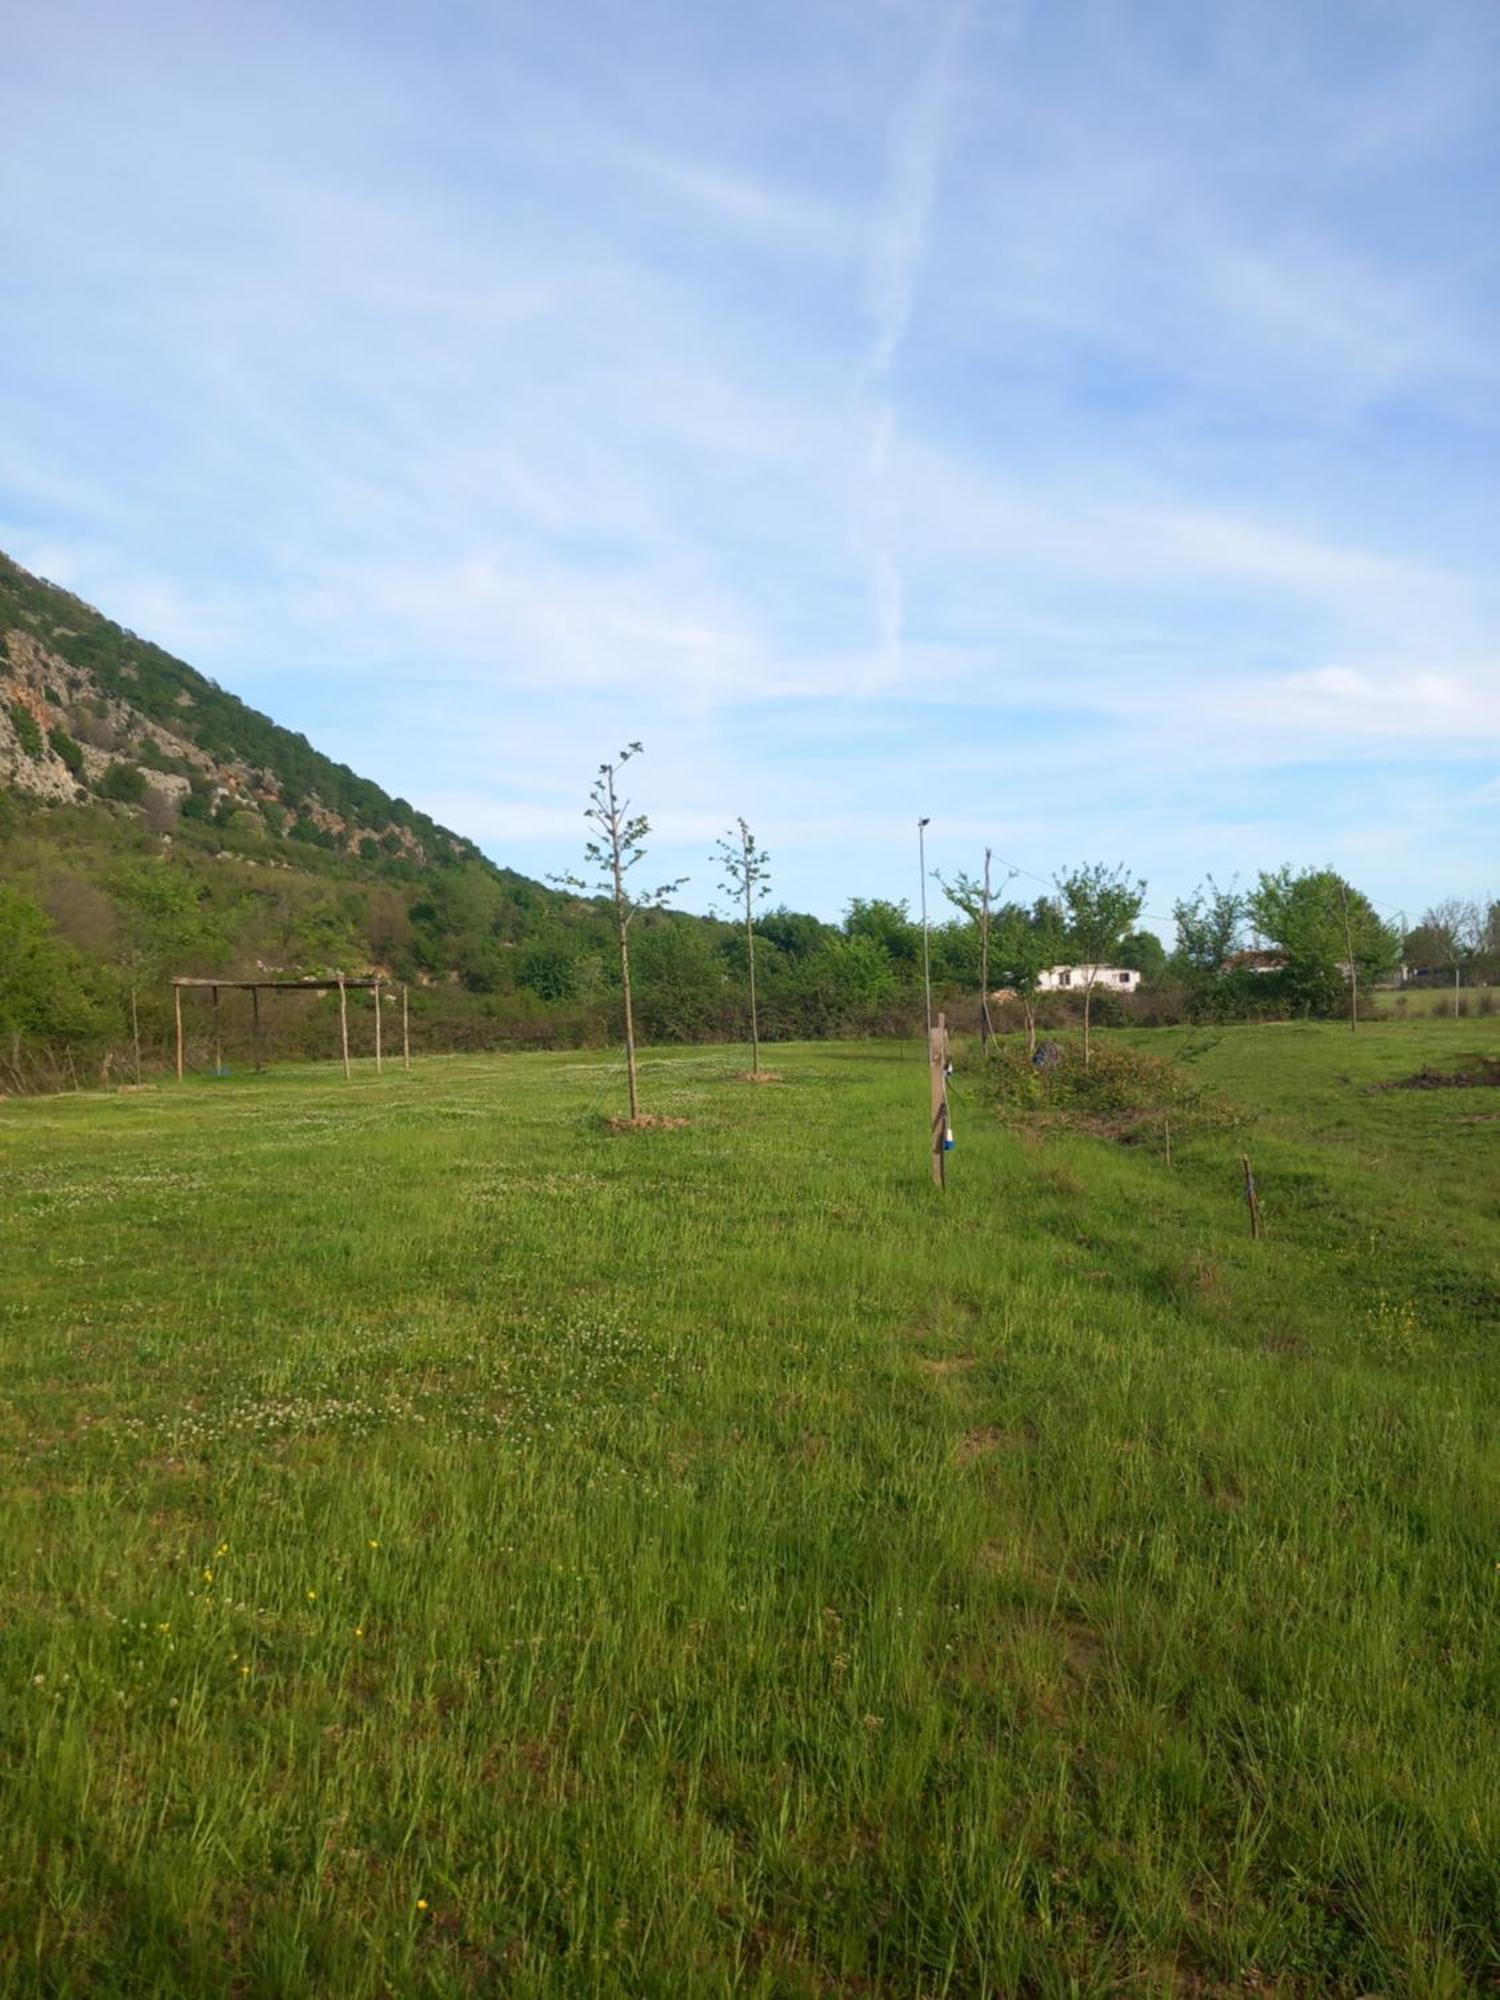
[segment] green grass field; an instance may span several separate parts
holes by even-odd
[[[1479,1020],[1493,1018],[1500,1010],[1500,990],[1487,986],[1463,986],[1457,994],[1457,1016],[1455,1012],[1455,993],[1450,985],[1435,984],[1423,987],[1410,986],[1400,990],[1377,988],[1362,1002],[1380,1019],[1453,1018]]]
[[[1500,1022],[1156,1032],[1139,1040],[1256,1115],[1248,1131],[1179,1139],[1171,1170],[1153,1147],[1003,1125],[961,1075],[949,1192],[927,1184],[925,1064],[914,1048],[834,1045],[770,1051],[780,1084],[746,1086],[740,1052],[689,1050],[647,1061],[646,1106],[686,1126],[615,1134],[620,1068],[593,1056],[431,1060],[408,1075],[292,1070],[118,1096],[0,1103],[0,1473],[5,1499],[0,1697],[0,1992],[60,1995],[1465,1995],[1500,1984],[1500,1091],[1369,1091],[1370,1083],[1500,1050]],[[1238,1162],[1253,1154],[1268,1234],[1248,1240]]]

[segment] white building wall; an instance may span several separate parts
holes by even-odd
[[[1042,973],[1037,984],[1040,991],[1068,991],[1081,992],[1091,985],[1096,992],[1134,993],[1141,981],[1141,974],[1137,969],[1098,965],[1057,965]]]

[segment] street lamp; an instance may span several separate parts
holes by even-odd
[[[929,939],[926,891],[925,847],[925,828],[930,822],[930,817],[923,817],[918,819],[919,849],[919,863],[921,882],[921,912],[923,944],[924,1003],[925,1023],[930,1045],[932,1022]]]

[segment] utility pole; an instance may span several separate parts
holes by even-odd
[[[924,1013],[926,1032],[931,1043],[932,1025],[929,938],[926,889],[925,846],[925,828],[930,822],[930,816],[918,819],[920,884],[921,888],[921,914],[923,945]]]
[[[1354,956],[1347,886],[1340,877],[1340,889],[1346,945],[1346,969],[1350,993],[1350,1022],[1351,1032],[1356,1032],[1358,1024],[1357,1011],[1357,972]]]

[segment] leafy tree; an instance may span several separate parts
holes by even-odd
[[[708,926],[694,920],[670,919],[648,922],[640,932],[634,950],[635,970],[640,974],[640,1016],[647,1039],[661,1041],[692,1041],[722,1034],[727,975]]]
[[[1500,973],[1500,900],[1492,900],[1484,913],[1479,942],[1478,956],[1490,977]]]
[[[1175,968],[1185,980],[1207,983],[1221,976],[1237,945],[1246,915],[1246,898],[1233,884],[1223,889],[1210,876],[1189,897],[1176,901],[1173,913],[1176,926]]]
[[[981,1044],[986,1053],[993,1030],[989,1006],[990,985],[990,956],[992,921],[992,850],[987,847],[984,852],[983,876],[975,880],[962,871],[949,882],[933,871],[948,900],[968,917],[978,934],[978,974]],[[1014,879],[1014,870],[1007,879]]]
[[[1351,1005],[1351,1020],[1357,1018],[1357,985],[1390,969],[1399,956],[1399,941],[1393,928],[1382,921],[1367,898],[1330,867],[1296,872],[1285,866],[1274,872],[1262,872],[1247,900],[1248,915],[1256,930],[1283,953],[1287,961],[1282,980],[1289,999],[1297,1010],[1312,1013],[1333,1013],[1346,995]]]
[[[1177,936],[1170,966],[1187,990],[1187,1007],[1194,1019],[1223,1018],[1234,1008],[1243,982],[1234,976],[1229,963],[1239,944],[1246,916],[1246,898],[1234,883],[1222,888],[1210,876],[1188,897],[1176,901],[1173,910]]]
[[[905,901],[855,898],[848,905],[843,928],[846,939],[867,938],[885,952],[892,965],[915,970],[921,956],[921,932],[910,916]]]
[[[628,875],[643,860],[650,823],[644,814],[632,814],[630,801],[620,798],[617,781],[621,768],[643,750],[639,741],[630,743],[612,762],[601,763],[590,792],[584,821],[595,830],[585,843],[585,861],[597,872],[594,885],[571,873],[549,878],[582,894],[607,895],[613,907],[623,1000],[629,1108],[632,1123],[640,1119],[634,1019],[630,971],[629,934],[633,922],[643,909],[662,906],[687,878],[679,878],[645,893],[631,892]]]
[[[1087,864],[1060,878],[1057,885],[1067,945],[1079,965],[1087,969],[1084,984],[1084,1043],[1085,1069],[1091,1063],[1091,1018],[1093,989],[1099,968],[1118,959],[1124,940],[1136,923],[1145,900],[1146,882],[1129,878],[1122,868],[1109,868],[1102,864]]]
[[[992,963],[999,982],[1015,992],[1022,1007],[1026,1025],[1028,1053],[1036,1053],[1036,999],[1042,974],[1056,962],[1063,947],[1060,914],[1049,899],[1039,899],[1031,911],[1018,904],[1004,905],[995,915],[992,930]]]
[[[545,1002],[554,1003],[571,1001],[577,997],[579,982],[579,969],[576,957],[564,941],[557,939],[537,941],[519,955],[516,970],[517,983]]]
[[[801,959],[820,951],[836,932],[812,915],[794,912],[782,906],[757,919],[756,934],[790,958]]]
[[[736,831],[721,838],[717,844],[717,857],[724,871],[723,891],[743,906],[747,963],[752,1055],[751,1076],[759,1077],[759,1023],[757,1003],[754,919],[755,904],[769,895],[769,857],[756,841],[744,817],[736,821]]]
[[[19,1080],[22,1045],[29,1042],[78,1044],[100,1033],[103,1023],[92,994],[88,966],[78,953],[58,938],[42,909],[20,890],[0,884],[0,1053]]]
[[[1167,969],[1167,952],[1159,937],[1149,930],[1138,930],[1129,934],[1122,942],[1117,960],[1121,966],[1137,970],[1145,982],[1150,983],[1160,978]]]

